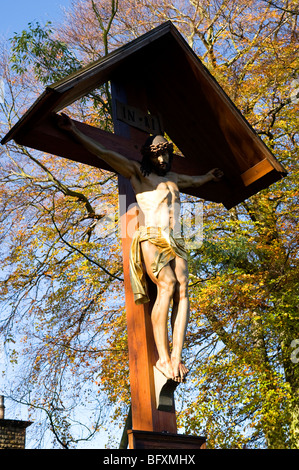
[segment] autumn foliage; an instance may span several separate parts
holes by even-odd
[[[146,1],[80,0],[74,2],[59,25],[31,23],[27,30],[19,33],[1,49],[1,72],[5,85],[5,98],[1,104],[1,137],[16,122],[46,86],[84,65],[103,56],[168,19],[172,21],[255,130],[289,172],[287,177],[229,211],[206,200],[204,212],[204,239],[201,248],[189,252],[191,312],[184,357],[191,369],[190,378],[177,394],[178,423],[182,432],[198,435],[206,434],[210,448],[299,448],[299,359],[298,296],[299,290],[298,237],[298,90],[298,5],[292,0],[210,0]],[[4,394],[17,402],[27,404],[35,424],[34,446],[42,446],[45,429],[52,430],[53,446],[80,447],[83,441],[99,438],[106,428],[110,428],[112,445],[117,445],[118,427],[123,427],[130,400],[121,250],[117,226],[117,180],[113,174],[10,143],[1,149],[0,190],[1,289],[0,293],[1,311],[0,324],[6,375]],[[66,110],[77,119],[112,131],[110,90],[108,84]]]

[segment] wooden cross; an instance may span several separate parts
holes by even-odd
[[[130,182],[119,174],[118,180],[120,200],[120,209],[123,257],[123,262],[126,308],[129,356],[132,415],[133,430],[177,433],[175,412],[174,408],[168,412],[158,410],[155,395],[154,372],[153,367],[158,358],[153,335],[150,315],[156,294],[155,289],[148,279],[151,300],[149,304],[136,305],[131,287],[129,272],[129,257],[132,235],[126,228],[138,220],[138,209],[134,193]],[[146,114],[146,96],[143,90],[134,88],[129,84],[111,82],[114,116],[116,116],[117,103],[130,104]],[[144,144],[148,134],[144,131],[118,120],[114,118],[114,129],[116,134],[126,138],[135,146],[139,148]]]
[[[186,193],[224,204],[225,207],[230,208],[281,178],[287,173],[261,141],[218,84],[209,73],[170,21],[156,28],[103,58],[49,87],[50,85],[29,110],[2,140],[3,145],[13,138],[17,143],[107,170],[114,170],[84,149],[56,127],[53,122],[53,115],[109,80],[111,83],[115,134],[80,123],[76,123],[81,131],[98,141],[104,146],[134,160],[141,160],[140,149],[149,133],[154,133],[154,128],[162,127],[186,157],[174,156],[173,171],[194,175],[203,174],[216,166],[224,171],[225,177],[219,185],[208,184],[198,189],[187,188]],[[150,310],[155,298],[155,291],[151,285],[151,304],[135,305],[129,279],[129,250],[130,250],[131,236],[126,229],[128,224],[137,219],[137,207],[133,205],[135,197],[129,181],[119,175],[119,194],[126,197],[120,199],[125,296],[126,301],[133,431],[130,436],[130,448],[138,447],[139,444],[157,446],[157,439],[151,439],[151,444],[144,443],[146,433],[165,432],[170,433],[173,447],[170,447],[164,434],[159,435],[160,447],[164,441],[166,448],[185,447],[182,442],[175,444],[177,432],[175,410],[173,406],[168,412],[157,408],[153,367],[158,359],[151,327]],[[202,439],[193,444],[200,448],[204,442]]]

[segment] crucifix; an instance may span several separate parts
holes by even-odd
[[[160,196],[175,199],[179,185],[185,193],[222,204],[229,209],[284,176],[286,172],[253,130],[187,44],[171,22],[167,22],[61,81],[48,87],[35,103],[2,140],[2,145],[12,139],[21,144],[80,162],[119,173],[119,191],[120,199],[124,276],[132,405],[132,429],[129,434],[129,448],[198,448],[203,447],[206,440],[177,435],[174,400],[170,399],[177,384],[184,381],[187,371],[180,358],[166,363],[161,357],[166,338],[159,339],[159,328],[152,328],[151,313],[157,297],[158,276],[147,279],[149,303],[136,303],[130,277],[130,251],[133,235],[126,230],[135,223],[138,230],[138,209],[136,198],[147,214],[154,218],[153,204],[169,209],[170,204],[158,205],[157,192],[150,205],[143,195],[154,186],[161,188]],[[55,115],[108,80],[111,84],[113,107],[114,134],[77,122],[75,127],[81,135],[88,137],[88,145],[84,147],[77,137],[58,127]],[[172,155],[172,176],[163,181],[170,154],[167,141],[160,140],[143,147],[148,135],[163,134],[164,130],[185,156]],[[87,147],[93,141],[125,159],[124,171],[108,159],[95,157],[94,149]],[[148,167],[140,165],[142,147],[146,153],[149,147],[156,152],[151,154],[152,176],[146,180]],[[144,264],[152,264],[152,244],[146,233],[142,250]],[[182,251],[178,258],[181,269],[176,273],[186,280],[186,265]],[[205,184],[193,184],[195,175],[205,175]],[[172,249],[177,240],[168,232],[165,237]],[[180,284],[173,276],[173,268],[167,284]],[[185,331],[184,321],[179,332]],[[218,167],[223,173],[214,173]],[[173,318],[181,318],[177,312]],[[170,244],[170,235],[174,241]],[[152,272],[146,269],[148,275]]]
[[[182,351],[189,315],[187,255],[181,233],[179,189],[190,186],[199,187],[211,181],[219,182],[223,175],[220,169],[211,169],[207,174],[194,176],[178,174],[171,171],[171,163],[173,152],[173,144],[169,143],[162,135],[156,135],[149,137],[142,148],[143,158],[139,163],[125,157],[119,153],[106,148],[80,131],[67,115],[61,115],[56,118],[59,128],[67,132],[86,149],[112,166],[117,173],[130,181],[138,203],[139,218],[143,220],[143,225],[135,228],[130,251],[130,271],[131,287],[134,295],[135,303],[142,304],[150,301],[148,290],[145,280],[145,272],[157,287],[157,295],[151,314],[152,323],[155,342],[159,356],[155,368],[167,378],[177,382],[184,382],[188,370],[182,360]],[[172,327],[173,349],[170,357],[167,332],[168,314],[171,301],[173,301],[171,321]]]

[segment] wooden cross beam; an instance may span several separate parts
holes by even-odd
[[[178,173],[198,175],[217,167],[222,169],[225,176],[220,184],[209,183],[197,189],[187,187],[185,193],[223,204],[228,209],[283,177],[287,173],[256,134],[171,23],[167,22],[99,60],[47,88],[34,104],[2,140],[2,145],[12,139],[20,144],[97,167],[113,171],[111,167],[94,156],[60,130],[54,123],[53,115],[109,80],[112,86],[114,134],[80,123],[76,123],[79,129],[108,148],[137,161],[141,159],[140,150],[148,133],[162,127],[185,157],[174,156],[172,170]],[[177,430],[174,406],[170,411],[158,410],[155,395],[153,366],[157,359],[150,318],[151,307],[155,298],[155,286],[151,285],[151,304],[135,305],[129,278],[129,253],[131,238],[126,229],[127,225],[138,219],[134,193],[128,180],[119,176],[119,189],[121,208],[122,239],[131,385],[133,431],[148,432],[167,432],[174,436]],[[131,434],[131,447],[136,445],[137,437]]]

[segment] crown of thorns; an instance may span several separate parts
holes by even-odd
[[[144,146],[141,148],[141,152],[143,156],[147,157],[148,156],[157,156],[167,151],[171,153],[173,152],[173,144],[168,142],[162,142],[157,144],[153,144],[149,146]]]

